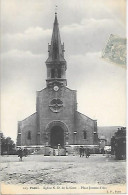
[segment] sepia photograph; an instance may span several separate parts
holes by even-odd
[[[126,19],[126,0],[34,0],[1,0],[1,17],[0,21],[1,25],[1,103],[0,157],[1,185],[1,194],[6,195],[63,194],[67,195],[82,194],[127,194],[126,166],[126,60],[127,56]]]

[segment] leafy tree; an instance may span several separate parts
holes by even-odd
[[[5,154],[4,153],[8,154],[12,154],[14,152],[15,148],[15,144],[13,140],[9,137],[6,137],[5,139],[4,135],[1,135],[1,154]]]

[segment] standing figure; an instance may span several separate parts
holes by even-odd
[[[83,157],[84,155],[84,150],[83,146],[80,146],[79,150],[80,154],[80,157]]]
[[[25,149],[23,151],[23,156],[27,157],[28,151],[29,150]]]
[[[56,152],[55,154],[55,149],[53,149],[53,156],[55,156]]]
[[[20,148],[18,151],[18,157],[20,157],[20,161],[22,161],[23,153],[22,149]]]
[[[84,155],[84,147],[82,145],[82,158]]]
[[[87,159],[90,155],[90,152],[88,147],[86,150],[86,157]]]

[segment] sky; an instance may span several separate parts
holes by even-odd
[[[48,42],[50,44],[55,13],[55,5],[59,6],[57,12],[62,44],[64,41],[65,47],[65,58],[67,62],[67,87],[72,89],[77,90],[78,111],[94,119],[97,119],[98,126],[126,126],[126,70],[124,67],[106,61],[101,58],[102,52],[111,33],[122,37],[126,37],[125,12],[125,0],[61,0],[1,0],[1,130],[5,136],[10,136],[15,142],[17,135],[17,122],[22,120],[36,111],[36,92],[46,87],[46,67],[45,62],[48,56]]]

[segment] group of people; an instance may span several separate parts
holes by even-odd
[[[81,145],[79,149],[80,157],[86,156],[87,159],[90,155],[90,151],[89,148],[85,148],[82,146]],[[22,161],[22,157],[25,156],[29,155],[28,154],[28,150],[26,149],[19,148],[18,153],[18,157],[20,157],[20,161]],[[53,154],[55,157],[55,150],[53,150]]]
[[[79,149],[80,155],[80,157],[86,156],[87,159],[90,155],[90,151],[89,148],[85,148],[82,146],[81,145]]]

